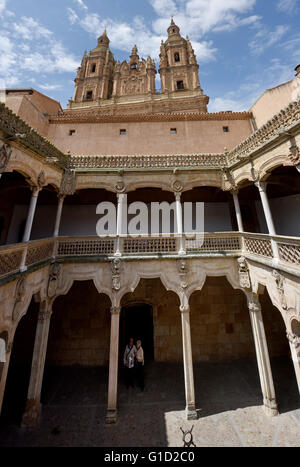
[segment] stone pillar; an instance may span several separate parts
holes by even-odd
[[[191,342],[190,319],[190,309],[188,305],[180,307],[182,327],[183,356],[184,370],[185,387],[186,401],[186,412],[188,420],[194,420],[198,419],[196,410],[195,399],[194,379],[193,370],[192,347]]]
[[[27,400],[25,411],[22,420],[22,427],[34,427],[38,424],[41,408],[40,400],[43,378],[47,348],[49,331],[52,310],[47,301],[40,302],[40,307],[36,331],[32,363],[30,379]]]
[[[287,335],[289,342],[291,353],[292,358],[294,366],[299,392],[300,394],[300,336],[297,336],[288,332]]]
[[[59,232],[61,220],[63,205],[65,197],[64,195],[59,195],[58,199],[58,204],[56,217],[54,230],[53,237],[57,237],[59,236]]]
[[[1,413],[3,401],[5,390],[7,377],[9,365],[11,354],[11,345],[8,344],[6,347],[6,356],[5,361],[3,365],[2,371],[0,379],[0,416],[1,414]]]
[[[235,209],[237,221],[239,232],[244,232],[244,228],[242,218],[240,206],[238,195],[238,192],[236,191],[232,191],[233,198],[234,202]]]
[[[35,186],[32,190],[32,194],[28,211],[27,217],[26,224],[23,237],[23,243],[28,242],[30,239],[32,227],[33,222],[37,203],[39,193],[41,189],[42,188],[36,187]]]
[[[263,395],[263,400],[265,413],[269,416],[274,416],[278,415],[278,411],[274,386],[272,373],[268,349],[265,332],[260,303],[258,297],[253,298],[255,299],[248,300],[248,304],[256,352],[261,387]]]
[[[111,328],[110,345],[109,368],[108,400],[108,405],[106,419],[106,423],[109,424],[116,423],[117,419],[117,405],[118,383],[118,374],[119,352],[119,331],[120,319],[121,307],[111,307]]]
[[[125,203],[127,199],[127,195],[118,193],[117,196],[118,200],[117,209],[117,245],[116,249],[115,256],[120,256],[122,255],[121,250],[121,236],[123,232],[123,219],[124,203]]]
[[[273,218],[266,190],[267,184],[266,182],[257,182],[255,184],[259,190],[260,195],[264,213],[268,229],[269,234],[272,236],[276,236],[276,232]],[[276,241],[273,239],[271,240],[273,251],[274,257],[275,259],[279,259],[279,255],[278,248]]]
[[[178,233],[180,243],[179,248],[178,254],[181,255],[185,255],[186,251],[184,250],[183,241],[183,219],[182,210],[181,197],[181,193],[175,193],[176,205],[176,211],[177,231],[177,235]]]

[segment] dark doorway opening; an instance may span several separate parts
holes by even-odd
[[[30,376],[35,337],[38,313],[39,311],[39,305],[33,298],[26,315],[21,320],[17,328],[15,333],[7,378],[1,417],[3,421],[9,422],[14,425],[20,425],[26,404]]]
[[[153,361],[154,359],[154,338],[153,315],[153,311],[152,306],[144,304],[125,307],[122,309],[120,326],[120,357],[123,358],[124,350],[130,337],[133,337],[134,341],[141,340],[146,362]]]

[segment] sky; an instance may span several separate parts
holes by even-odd
[[[241,111],[247,110],[266,89],[276,86],[295,77],[294,69],[300,62],[300,0],[65,0],[0,0],[0,88],[33,88],[59,101],[65,108],[74,91],[74,80],[84,52],[96,48],[97,40],[105,28],[111,41],[110,46],[116,60],[127,60],[135,43],[138,47],[139,55],[145,58],[149,55],[158,62],[161,40],[167,38],[167,31],[172,14],[183,36],[189,35],[200,66],[199,72],[201,85],[206,95],[210,96],[209,112],[226,110]],[[157,88],[161,87],[157,74]]]

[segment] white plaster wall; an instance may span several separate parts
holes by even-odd
[[[96,225],[100,215],[96,215],[96,206],[92,205],[65,205],[63,208],[60,232],[60,236],[89,235],[96,235]],[[228,203],[205,203],[204,214],[205,212],[205,219],[204,230],[207,232],[215,232],[232,231],[232,227],[229,207]],[[57,206],[38,206],[33,225],[31,240],[52,237],[54,228]],[[7,243],[11,244],[17,242],[20,228],[23,220],[26,219],[27,211],[27,206],[23,205],[17,205],[15,207],[8,235]]]
[[[274,220],[275,228],[278,235],[293,236],[300,237],[300,195],[295,195],[287,197],[279,198],[269,200],[272,213]],[[265,219],[261,202],[257,200],[256,204],[256,208],[260,226],[260,233],[268,233],[268,231]]]

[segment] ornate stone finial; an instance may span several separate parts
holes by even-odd
[[[137,46],[135,44],[132,50],[132,56],[137,56],[138,52]]]

